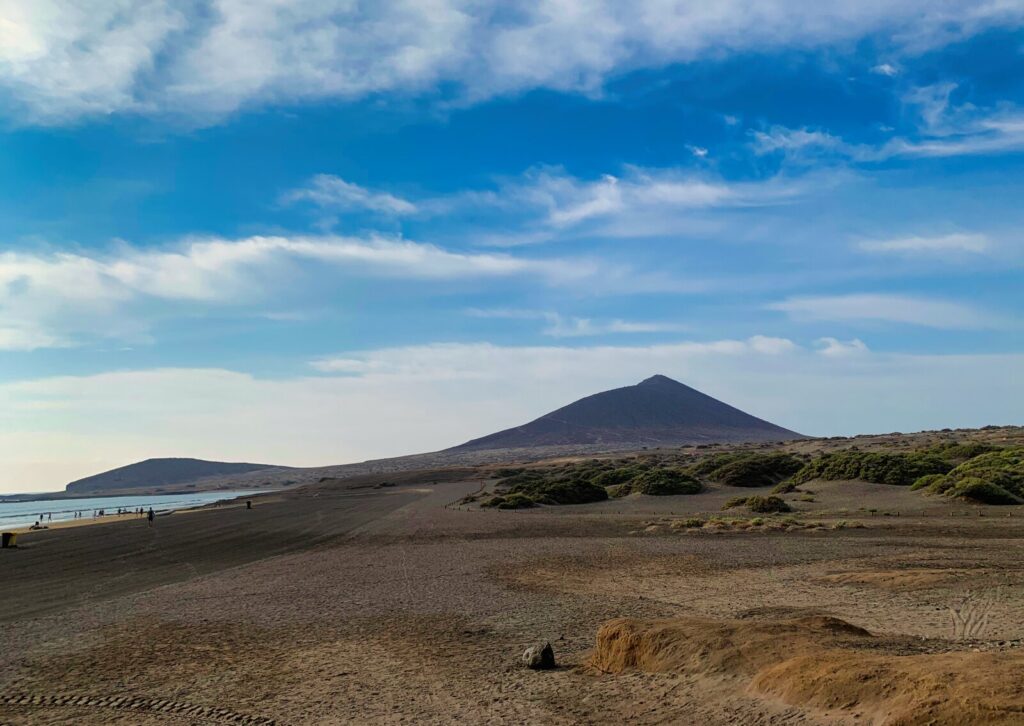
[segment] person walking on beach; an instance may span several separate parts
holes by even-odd
[[[147,516],[149,525],[152,526],[153,523],[155,518],[155,513],[151,506],[148,512]]]

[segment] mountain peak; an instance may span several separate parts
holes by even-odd
[[[663,375],[656,374],[637,384],[593,394],[523,425],[470,441],[453,449],[458,450],[485,450],[558,446],[583,446],[608,450],[704,443],[776,441],[803,437],[799,434],[755,417]]]
[[[656,374],[642,381],[638,385],[672,384],[677,385],[682,385],[677,381],[661,374]]]

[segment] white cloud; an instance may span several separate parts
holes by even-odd
[[[919,256],[959,254],[963,253],[982,254],[989,252],[992,247],[991,241],[985,235],[969,233],[954,233],[946,235],[930,237],[911,236],[880,240],[864,240],[857,243],[859,249],[866,252],[881,253],[890,253]]]
[[[779,175],[765,181],[731,182],[709,174],[700,174],[677,168],[648,169],[627,165],[619,175],[605,174],[596,179],[582,179],[555,167],[533,167],[517,177],[499,179],[492,189],[465,189],[448,195],[411,200],[359,187],[329,175],[318,175],[305,187],[285,193],[281,198],[287,202],[309,200],[327,211],[367,209],[398,215],[454,218],[461,214],[478,220],[482,212],[493,215],[506,215],[510,218],[490,227],[526,227],[522,231],[472,235],[474,242],[491,246],[520,246],[548,241],[562,234],[584,231],[595,236],[640,237],[679,231],[683,223],[695,224],[699,212],[769,206],[793,202],[810,189],[827,187],[831,181],[819,175],[795,181]]]
[[[882,63],[871,68],[871,72],[880,75],[891,77],[896,76],[899,72],[898,68],[891,64],[887,63]]]
[[[321,174],[313,177],[306,186],[292,190],[282,196],[282,202],[288,204],[307,201],[326,209],[345,211],[363,210],[394,215],[408,215],[417,211],[415,204],[386,192],[373,191],[331,175]]]
[[[770,344],[750,339],[648,346],[512,347],[483,344],[440,344],[351,353],[321,362],[320,369],[345,373],[267,380],[238,372],[215,369],[160,369],[0,383],[0,487],[11,490],[62,486],[68,480],[151,456],[183,456],[302,465],[322,465],[437,449],[524,422],[590,393],[637,382],[655,373],[663,373],[761,417],[807,433],[825,435],[1019,422],[1024,400],[1024,379],[1005,372],[1024,369],[1022,355],[905,355],[862,352],[857,355],[826,355],[794,345]]]
[[[937,299],[888,294],[848,294],[844,295],[792,297],[769,305],[769,309],[785,312],[796,320],[827,321],[871,321],[907,324],[943,329],[972,329],[998,327],[1004,323],[1000,317],[966,304]]]
[[[281,293],[292,276],[313,280],[325,266],[336,275],[443,281],[467,278],[533,277],[550,284],[568,284],[598,273],[597,265],[581,260],[536,260],[501,254],[463,253],[412,241],[378,238],[259,236],[233,240],[215,238],[192,240],[173,248],[152,249],[123,246],[107,254],[62,252],[47,254],[24,252],[0,252],[0,349],[25,349],[72,344],[81,337],[144,337],[157,304],[245,305],[267,300],[273,292]]]
[[[840,138],[823,131],[804,128],[795,129],[779,126],[773,126],[767,131],[751,131],[755,153],[766,154],[777,152],[782,152],[788,155],[799,155],[808,150],[844,153],[849,153],[852,147],[846,143]]]
[[[248,105],[329,98],[350,99],[386,92],[421,93],[452,84],[467,100],[536,88],[597,93],[608,77],[633,69],[776,48],[832,46],[868,35],[884,34],[912,53],[959,39],[995,25],[1019,27],[1024,11],[1015,3],[957,0],[851,3],[839,0],[806,3],[769,0],[730,0],[714,4],[644,0],[626,6],[609,0],[579,2],[548,0],[519,5],[513,13],[495,0],[467,4],[459,0],[400,1],[387,3],[352,3],[347,0],[213,0],[199,5],[153,0],[97,0],[86,5],[69,0],[6,3],[0,27],[0,85],[21,104],[28,119],[57,122],[90,115],[132,111],[214,117]]]
[[[559,338],[568,337],[590,337],[620,334],[643,334],[681,332],[687,330],[687,326],[677,323],[657,321],[641,321],[616,319],[597,320],[590,318],[565,315],[551,311],[500,308],[496,309],[479,309],[473,308],[466,311],[468,315],[480,318],[520,320],[538,320],[545,321],[546,325],[541,331],[543,335]]]
[[[818,350],[819,354],[831,357],[835,357],[866,354],[868,352],[868,348],[864,342],[856,338],[846,341],[842,341],[833,337],[825,337],[817,340]]]

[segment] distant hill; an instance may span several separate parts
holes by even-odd
[[[655,375],[635,385],[611,390],[586,397],[526,424],[473,440],[448,450],[452,452],[578,445],[607,445],[612,447],[774,441],[798,439],[804,436],[748,414],[663,375]]]
[[[226,463],[187,458],[157,458],[143,461],[101,473],[69,483],[65,490],[70,493],[84,493],[128,489],[140,489],[171,485],[182,484],[207,477],[244,474],[265,469],[281,469],[275,466],[247,463]]]

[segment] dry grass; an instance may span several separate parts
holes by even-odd
[[[600,627],[589,666],[608,674],[633,670],[677,673],[691,677],[720,676],[748,679],[750,693],[781,700],[787,704],[850,716],[856,713],[878,724],[1020,724],[1024,715],[1024,692],[1016,686],[1024,679],[1024,652],[998,652],[890,654],[894,646],[860,628],[837,618],[815,616],[795,619],[750,622],[691,618],[651,621],[624,618],[611,621]]]

